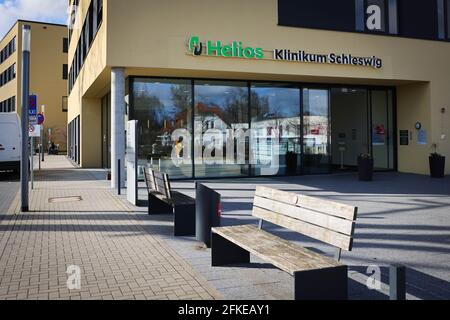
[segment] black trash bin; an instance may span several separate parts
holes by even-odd
[[[201,242],[203,242],[209,249],[211,246],[211,227],[221,227],[221,195],[213,190],[200,183],[196,183],[196,239]]]

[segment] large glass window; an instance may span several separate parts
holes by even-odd
[[[382,170],[395,170],[395,125],[394,90],[351,87],[303,87],[298,84],[207,80],[138,78],[131,79],[130,102],[130,119],[138,120],[139,166],[151,166],[167,173],[174,179],[267,176],[328,173],[334,170],[355,170],[359,153],[370,153],[375,157],[375,168]],[[104,166],[108,166],[109,138],[109,110],[103,110],[103,150]]]
[[[180,137],[174,142],[172,136],[176,130],[184,131],[188,134],[192,135],[192,88],[190,80],[148,79],[139,78],[133,81],[133,91],[134,95],[132,103],[134,108],[132,116],[134,120],[138,120],[139,165],[148,165],[167,173],[172,179],[189,178],[193,177],[189,136],[185,135],[184,139]],[[179,162],[175,158],[186,159]]]
[[[248,85],[244,82],[200,81],[195,81],[195,139],[194,143],[195,161],[195,177],[236,177],[249,175],[247,133],[249,128],[248,95]]]
[[[252,169],[252,175],[256,176],[265,175],[283,175],[300,173],[301,157],[301,136],[300,89],[278,84],[258,83],[251,86],[251,126],[255,139],[252,144],[251,151],[255,160]],[[273,142],[279,138],[279,145],[274,148]]]
[[[329,91],[326,89],[303,89],[303,107],[304,111],[303,120],[303,132],[304,154],[304,172],[309,174],[320,173],[325,173],[330,171],[330,159],[329,148],[330,140],[329,117]]]

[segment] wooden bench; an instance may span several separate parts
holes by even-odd
[[[348,298],[348,282],[347,266],[340,263],[341,250],[351,251],[357,213],[357,208],[325,200],[282,191],[266,187],[257,187],[253,207],[253,216],[260,219],[259,227],[250,225],[216,228],[212,228],[212,266],[221,266],[235,264],[250,263],[250,253],[270,263],[293,276],[295,280],[295,299],[303,299],[340,300]],[[337,250],[334,259],[322,255],[262,230],[263,220],[334,246]]]
[[[160,214],[174,214],[174,236],[195,236],[195,219],[196,215],[195,200],[187,195],[171,190],[169,175],[149,168],[144,168],[144,175],[148,193],[148,211],[149,215]]]

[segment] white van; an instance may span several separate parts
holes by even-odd
[[[0,171],[7,170],[13,170],[20,173],[21,140],[21,129],[20,120],[17,113],[0,113]]]

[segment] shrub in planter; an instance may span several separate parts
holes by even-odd
[[[372,156],[367,154],[361,154],[358,158],[358,168],[359,180],[362,181],[371,181],[373,180],[373,176],[374,160]]]
[[[445,175],[445,157],[437,153],[432,153],[429,158],[430,172],[431,177],[436,178],[443,178]]]

